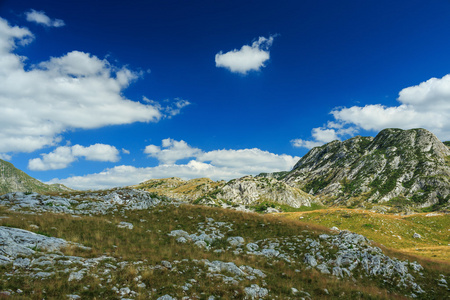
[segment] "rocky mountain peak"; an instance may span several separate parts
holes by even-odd
[[[395,129],[384,129],[375,138],[358,136],[345,141],[334,141],[320,147],[316,147],[309,152],[296,164],[294,168],[283,180],[292,186],[296,186],[311,194],[318,196],[330,204],[360,204],[365,202],[380,203],[394,201],[418,207],[427,207],[432,205],[447,206],[450,198],[450,149],[445,145],[432,133],[424,129],[413,129],[409,130]]]
[[[368,148],[369,151],[379,149],[390,149],[394,151],[396,150],[393,148],[408,149],[414,149],[414,151],[424,153],[430,152],[431,156],[445,157],[450,155],[450,151],[434,134],[427,130],[421,128],[408,130],[396,129],[383,129],[375,138],[372,143]]]

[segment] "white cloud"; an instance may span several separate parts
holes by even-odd
[[[243,175],[250,174],[257,174],[263,172],[270,172],[286,170],[290,170],[300,158],[298,157],[293,157],[285,154],[281,155],[275,154],[255,148],[251,149],[227,150],[215,150],[203,153],[197,156],[197,161],[205,162],[209,162],[213,165],[222,168],[233,169],[237,172]]]
[[[54,145],[61,141],[60,135],[67,130],[76,129],[91,129],[110,125],[129,124],[135,122],[156,122],[165,116],[170,117],[178,113],[188,102],[180,102],[178,110],[169,109],[158,104],[142,104],[128,99],[123,96],[123,90],[133,81],[140,77],[143,73],[131,71],[125,67],[119,68],[111,64],[105,59],[101,59],[88,53],[77,51],[70,52],[60,57],[53,57],[48,60],[35,65],[29,66],[25,65],[26,58],[12,53],[18,45],[28,44],[33,38],[32,33],[24,28],[10,26],[6,20],[0,18],[0,153],[13,152],[30,152],[50,145]]]
[[[26,20],[30,22],[34,22],[41,25],[49,27],[61,27],[65,25],[64,21],[59,19],[51,19],[42,11],[37,11],[33,9],[30,10],[30,11],[26,13]]]
[[[247,74],[247,72],[252,71],[259,71],[261,67],[265,67],[264,63],[270,58],[270,53],[269,49],[273,42],[275,36],[271,36],[269,38],[259,37],[258,41],[253,42],[251,46],[247,45],[242,46],[240,50],[235,49],[231,51],[224,53],[221,51],[215,55],[215,59],[216,67],[223,67],[235,73]]]
[[[126,154],[130,154],[130,151],[124,148],[120,149],[122,150],[122,153]]]
[[[48,183],[62,183],[72,188],[79,189],[102,189],[136,184],[143,181],[154,178],[162,178],[176,176],[185,179],[189,179],[203,177],[207,177],[216,180],[228,180],[244,176],[249,174],[254,175],[264,172],[273,172],[277,171],[290,170],[300,158],[287,155],[279,155],[258,149],[222,150],[217,150],[205,152],[200,149],[192,147],[183,141],[178,141],[171,139],[166,139],[162,141],[162,146],[150,145],[145,148],[144,152],[150,156],[155,157],[159,159],[160,165],[154,167],[138,168],[131,166],[117,166],[113,168],[107,169],[99,173],[72,177],[64,179],[53,179]],[[187,164],[176,164],[176,161],[185,158],[192,158]]]
[[[176,99],[176,101],[170,105],[166,107],[164,111],[165,111],[166,115],[169,118],[173,116],[177,115],[180,113],[181,109],[191,104],[189,101],[181,99]]]
[[[115,147],[110,145],[102,144],[97,143],[88,147],[84,147],[80,145],[76,145],[72,146],[72,152],[74,156],[81,157],[85,157],[86,160],[96,161],[111,162],[115,162],[119,161],[120,157],[119,156],[119,151]]]
[[[348,133],[348,129],[345,129],[339,126],[337,126],[333,123],[329,121],[328,127],[332,128],[312,128],[311,134],[314,139],[313,140],[309,140],[297,139],[291,140],[291,144],[295,147],[301,147],[309,149],[316,147],[335,140],[340,140],[340,136],[347,135]],[[334,128],[338,127],[337,130]]]
[[[5,160],[11,160],[12,157],[11,156],[6,154],[0,153],[0,159]]]
[[[295,139],[291,141],[294,147],[301,147],[310,148],[321,145],[330,141],[328,137],[335,135],[338,139],[344,136],[352,136],[362,129],[377,132],[387,128],[399,128],[403,129],[424,128],[432,132],[443,141],[450,140],[450,73],[441,78],[432,78],[415,86],[407,87],[400,91],[398,99],[399,105],[390,107],[379,104],[372,104],[364,106],[341,107],[333,109],[331,112],[335,120],[320,128],[314,128],[312,132],[313,140],[309,140]]]
[[[301,139],[295,139],[291,140],[292,147],[303,148],[312,149],[312,148],[320,146],[324,144],[323,142],[314,141]]]
[[[173,164],[177,161],[183,159],[190,158],[199,155],[202,151],[199,149],[190,147],[184,140],[178,141],[169,138],[162,140],[162,147],[166,149],[162,149],[158,146],[153,145],[149,145],[145,148],[144,153],[151,157],[157,158],[161,163],[166,164]]]
[[[28,169],[35,171],[39,171],[61,169],[68,167],[72,162],[76,161],[78,157],[83,157],[87,160],[93,161],[116,162],[120,159],[118,150],[113,146],[102,144],[96,144],[88,147],[80,146],[82,145],[66,146],[57,147],[53,152],[46,154],[42,154],[42,158],[29,159]]]
[[[450,74],[440,78],[432,78],[415,86],[409,87],[400,91],[398,99],[401,105],[390,107],[384,106],[379,104],[367,105],[363,107],[355,106],[348,108],[337,108],[331,112],[335,119],[339,122],[345,124],[351,124],[363,129],[378,131],[389,127],[393,127],[405,129],[416,128],[424,128],[429,130],[435,134],[441,139],[446,140],[450,139]]]

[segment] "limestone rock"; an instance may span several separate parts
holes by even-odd
[[[268,291],[266,288],[262,288],[260,287],[256,284],[253,284],[249,287],[244,288],[244,293],[246,294],[246,298],[249,299],[254,299],[265,298],[267,295],[268,297]]]
[[[297,188],[289,186],[285,183],[274,178],[246,176],[241,178],[230,181],[224,186],[217,190],[217,199],[238,204],[251,205],[255,205],[264,201],[288,205],[292,207],[311,206],[311,203],[317,202],[314,197]]]

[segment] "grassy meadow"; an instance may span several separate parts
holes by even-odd
[[[104,278],[91,272],[80,281],[68,281],[69,273],[63,273],[44,279],[35,279],[24,276],[7,276],[16,272],[12,266],[0,267],[0,290],[22,290],[21,294],[12,295],[9,299],[62,299],[66,294],[78,293],[82,299],[115,299],[120,297],[110,288],[125,286],[140,293],[134,299],[155,299],[167,293],[180,299],[185,295],[195,299],[207,299],[210,294],[220,299],[244,299],[244,288],[251,283],[245,279],[236,285],[224,284],[222,278],[209,276],[201,260],[233,262],[238,266],[247,265],[260,270],[268,276],[251,282],[270,289],[270,298],[281,299],[294,299],[310,296],[314,299],[404,299],[399,289],[376,279],[355,280],[325,275],[300,263],[289,264],[284,261],[244,253],[236,254],[231,251],[208,251],[188,243],[184,244],[178,243],[167,234],[176,228],[192,233],[197,231],[199,223],[205,223],[207,218],[212,218],[217,222],[231,223],[232,232],[225,232],[225,239],[229,236],[242,236],[246,243],[263,239],[268,240],[282,238],[287,241],[301,234],[303,238],[317,239],[318,235],[331,232],[327,227],[331,225],[344,229],[351,218],[366,222],[349,229],[365,234],[371,239],[393,248],[399,245],[403,248],[411,248],[412,240],[406,238],[391,244],[387,242],[393,234],[402,234],[396,230],[390,236],[380,233],[382,222],[389,223],[389,228],[401,228],[402,223],[421,224],[428,218],[421,216],[402,218],[392,217],[389,222],[357,214],[353,217],[345,217],[336,213],[321,216],[325,211],[272,215],[265,215],[194,205],[161,205],[151,210],[129,211],[112,215],[82,216],[48,213],[32,214],[7,211],[4,207],[0,209],[0,225],[21,228],[45,235],[62,238],[92,248],[86,251],[76,247],[70,247],[63,250],[64,255],[73,255],[89,258],[106,255],[118,261],[129,261],[128,265]],[[449,275],[449,265],[409,256],[405,256],[426,266],[424,281],[419,283],[425,287],[433,286],[439,274]],[[445,233],[426,233],[426,225],[416,230],[426,238],[419,246],[425,248],[430,241],[437,245],[445,240]],[[99,274],[106,273],[105,268],[114,262],[107,260],[97,266]],[[220,240],[212,245],[214,249],[225,250],[228,245]],[[122,221],[134,224],[133,230],[116,227]],[[175,266],[171,269],[158,268],[162,261],[169,261]],[[331,223],[324,222],[325,216],[329,218],[334,215],[337,220]],[[188,282],[192,283],[188,291],[183,290],[180,286]],[[377,241],[374,237],[378,233],[386,239]],[[138,276],[145,287],[139,286],[136,280]],[[292,288],[299,290],[301,294],[293,295]],[[293,249],[298,253],[303,253],[306,249]],[[438,226],[443,231],[445,226],[441,221]],[[366,228],[363,224],[373,224],[373,228]],[[405,255],[390,249],[393,254]],[[411,233],[404,225],[405,233]],[[445,294],[445,289],[436,292]],[[353,214],[349,210],[346,215]]]

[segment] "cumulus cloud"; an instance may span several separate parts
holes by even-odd
[[[154,167],[140,168],[122,165],[107,169],[99,173],[72,177],[64,179],[53,179],[48,183],[62,183],[72,188],[79,189],[100,189],[137,184],[143,181],[154,178],[162,178],[176,176],[185,179],[207,177],[216,180],[228,180],[248,175],[255,175],[264,172],[270,172],[290,170],[300,158],[287,155],[278,155],[255,148],[251,149],[205,151],[191,146],[183,141],[177,141],[169,138],[162,141],[161,146],[149,145],[143,150],[146,154],[159,160],[159,165]],[[177,160],[192,158],[185,164],[176,164]]]
[[[311,134],[314,139],[313,140],[295,139],[291,140],[291,144],[295,147],[301,147],[309,149],[316,147],[335,140],[340,140],[340,137],[348,133],[344,131],[343,132],[342,128],[312,128]]]
[[[80,146],[82,145],[66,146],[62,146],[57,148],[52,152],[46,154],[42,154],[42,158],[37,158],[29,160],[28,169],[35,171],[41,171],[67,168],[72,162],[76,161],[79,157],[83,157],[87,160],[93,161],[116,162],[120,160],[119,151],[113,146],[102,144],[96,144],[88,147]]]
[[[61,27],[65,25],[64,21],[59,19],[51,19],[42,11],[37,11],[33,9],[30,10],[30,11],[26,13],[26,20],[30,22],[32,22],[48,27]]]
[[[235,49],[231,51],[224,53],[221,51],[215,55],[215,59],[216,67],[223,67],[235,73],[247,74],[250,71],[259,71],[263,67],[265,67],[264,63],[270,58],[270,53],[269,49],[273,42],[275,36],[270,36],[269,38],[261,37],[257,40],[253,42],[251,46],[247,45],[242,46],[240,50]]]
[[[56,145],[61,139],[61,134],[68,130],[77,129],[89,129],[112,125],[129,124],[135,122],[156,122],[165,116],[170,117],[178,113],[181,108],[189,104],[187,101],[175,104],[176,109],[164,107],[158,104],[144,104],[130,100],[123,96],[123,91],[132,82],[142,76],[141,72],[136,72],[124,67],[116,67],[107,61],[85,52],[73,51],[59,57],[53,57],[46,61],[33,65],[26,65],[26,57],[20,56],[14,53],[15,48],[29,43],[35,36],[27,29],[9,25],[7,21],[0,17],[0,141],[0,153],[15,152],[31,152],[46,146]]]
[[[313,129],[312,134],[313,139],[309,140],[295,139],[291,141],[293,146],[300,147],[310,148],[321,145],[331,140],[328,138],[334,136],[339,139],[345,136],[351,136],[360,131],[360,129],[377,132],[386,128],[399,128],[403,129],[420,128],[424,128],[432,132],[442,140],[450,140],[450,73],[441,78],[432,78],[417,85],[405,88],[400,91],[398,99],[399,105],[395,106],[387,106],[380,104],[372,104],[363,106],[342,107],[336,108],[331,111],[334,121],[331,121],[323,127]]]
[[[189,146],[184,140],[178,141],[169,138],[162,140],[162,149],[158,146],[153,145],[149,145],[144,149],[144,153],[151,157],[155,157],[163,164],[172,164],[179,160],[193,157],[203,152],[199,149]]]

